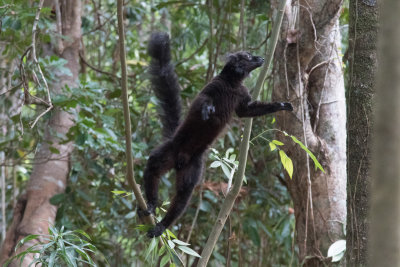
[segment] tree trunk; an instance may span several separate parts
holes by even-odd
[[[399,266],[400,260],[400,232],[399,228],[400,210],[400,107],[400,27],[400,2],[396,0],[387,0],[381,2],[379,46],[379,62],[376,91],[377,108],[374,124],[374,138],[371,189],[371,215],[369,255],[370,259],[369,266]]]
[[[288,101],[292,103],[295,111],[277,113],[277,127],[300,139],[315,155],[324,168],[325,173],[315,169],[311,160],[307,159],[305,151],[291,141],[285,141],[285,150],[294,163],[294,173],[292,181],[287,177],[287,185],[293,200],[295,211],[297,244],[299,248],[299,261],[306,266],[322,266],[321,262],[326,260],[327,250],[333,242],[344,238],[343,228],[346,218],[346,113],[341,56],[339,56],[340,36],[338,25],[338,19],[342,1],[313,0],[287,4],[282,35],[275,54],[275,65],[273,99],[277,101]]]
[[[27,188],[26,193],[20,197],[14,211],[13,221],[7,233],[6,239],[2,247],[0,258],[0,265],[13,254],[15,245],[22,238],[30,234],[47,234],[49,225],[54,223],[57,207],[50,204],[49,199],[55,195],[64,191],[66,187],[66,182],[69,172],[69,157],[73,147],[73,142],[61,144],[58,136],[65,135],[73,124],[72,115],[64,111],[55,108],[46,128],[43,142],[35,155],[35,163]],[[77,83],[79,67],[79,52],[81,32],[81,0],[74,0],[72,1],[61,1],[62,21],[62,35],[68,37],[57,46],[58,55],[68,61],[66,66],[71,71],[72,76],[64,75],[60,73],[56,73],[59,79],[58,82],[50,85],[53,96],[61,92],[63,87],[67,85],[71,88],[77,87]],[[25,250],[38,241],[36,240],[27,243],[18,250],[19,252]],[[21,266],[27,266],[32,259],[32,257],[27,256]],[[55,148],[60,152],[54,155],[49,148]],[[19,262],[13,262],[12,266],[19,266]]]
[[[365,266],[367,262],[368,220],[370,182],[370,171],[371,157],[370,152],[372,128],[373,124],[373,103],[375,80],[377,65],[376,47],[378,28],[378,9],[377,5],[366,4],[362,1],[350,1],[349,38],[349,70],[350,80],[347,100],[348,102],[348,165],[347,170],[348,174],[347,211],[347,266]]]
[[[9,89],[12,88],[12,76],[17,67],[16,60],[8,60],[1,54],[5,51],[1,46],[6,46],[0,42],[0,107],[0,139],[6,140],[8,133],[15,130],[11,122],[11,117],[20,112],[21,101],[20,92],[10,92]],[[7,184],[7,178],[9,169],[7,169],[6,154],[4,151],[0,151],[0,171],[1,211],[1,221],[0,225],[1,231],[1,237],[0,241],[4,241],[6,234],[6,214],[7,204],[6,200]]]

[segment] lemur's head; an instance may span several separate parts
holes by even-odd
[[[223,72],[232,76],[232,78],[238,79],[242,79],[248,76],[251,71],[261,66],[264,62],[264,58],[256,56],[254,56],[248,52],[242,51],[228,55],[227,62],[224,67]]]

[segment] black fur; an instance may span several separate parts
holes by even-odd
[[[168,34],[164,33],[153,33],[149,41],[148,48],[148,52],[152,59],[149,68],[149,72],[151,75],[151,81],[154,92],[159,101],[161,107],[160,114],[163,127],[163,133],[164,137],[169,138],[172,136],[179,124],[181,113],[181,105],[180,90],[177,77],[174,71],[174,67],[171,61],[170,47]]]
[[[160,100],[161,106],[164,111],[162,119],[164,129],[167,140],[151,152],[144,174],[144,187],[149,207],[147,211],[141,211],[141,214],[153,213],[158,201],[158,187],[160,177],[170,169],[175,168],[176,172],[176,194],[172,201],[171,205],[164,218],[152,229],[148,231],[148,237],[158,237],[183,213],[190,199],[193,190],[198,181],[202,171],[204,153],[230,121],[234,112],[240,117],[255,117],[282,110],[293,110],[291,103],[266,103],[258,101],[252,101],[247,88],[241,83],[251,71],[261,66],[265,60],[261,57],[253,56],[247,52],[238,52],[230,55],[226,64],[220,74],[207,84],[194,100],[184,121],[179,125],[180,105],[179,88],[176,75],[170,62],[170,51],[168,34],[163,33],[154,33],[149,43],[149,54],[153,57],[149,68],[152,76],[153,89]]]

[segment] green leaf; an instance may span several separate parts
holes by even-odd
[[[293,171],[293,165],[292,161],[286,154],[283,150],[280,150],[279,153],[281,161],[282,164],[284,168],[287,172],[290,178],[292,179]]]
[[[215,161],[211,163],[210,168],[216,168],[220,166],[221,166],[221,162],[219,161]]]
[[[129,219],[133,218],[136,214],[136,211],[132,211],[130,212],[124,216],[125,219]]]
[[[55,266],[55,261],[57,254],[56,255],[55,251],[53,251],[50,256],[48,266],[51,267]]]
[[[224,173],[227,178],[230,178],[230,173],[229,169],[226,164],[222,163],[221,166]]]
[[[171,249],[174,249],[175,245],[171,240],[167,240],[168,244]]]
[[[173,239],[172,241],[179,245],[187,246],[191,245],[190,244],[177,239]]]
[[[327,254],[327,257],[332,257],[332,262],[337,262],[341,260],[344,255],[346,248],[346,240],[339,240],[335,242],[329,247]]]
[[[54,154],[60,154],[60,152],[57,148],[50,146],[49,148],[50,152],[52,152]]]
[[[61,204],[65,201],[66,197],[64,193],[60,193],[55,195],[49,200],[52,205],[57,205]]]
[[[78,229],[74,231],[84,236],[89,240],[91,240],[90,236],[84,231],[80,229]]]
[[[269,142],[270,150],[273,151],[277,148],[275,144],[271,142]]]
[[[15,246],[15,251],[21,246],[27,242],[31,240],[36,239],[40,236],[38,235],[29,235],[19,241],[16,247]]]
[[[290,135],[290,136],[295,143],[299,144],[302,149],[308,154],[313,161],[315,165],[315,167],[320,169],[321,171],[325,173],[325,171],[322,166],[318,161],[313,153],[300,141],[294,136]]]
[[[171,231],[167,229],[167,231],[166,231],[168,236],[171,238],[177,239],[175,238],[177,238]]]
[[[127,193],[127,191],[118,190],[114,190],[110,192],[113,192],[111,193],[118,195]]]
[[[170,260],[170,258],[169,254],[167,254],[161,259],[160,266],[161,267],[162,267],[167,264]]]
[[[146,232],[152,228],[152,226],[148,224],[144,225],[140,224],[142,225],[138,225],[134,228],[142,232]]]
[[[197,252],[196,252],[190,248],[186,246],[179,246],[177,247],[185,253],[196,257],[202,258],[201,257]]]
[[[153,238],[151,241],[151,242],[147,250],[145,257],[146,260],[152,251],[153,251],[157,244],[158,238]]]
[[[228,158],[229,157],[229,153],[230,154],[235,150],[232,148],[230,148],[226,150],[225,157]]]
[[[271,142],[275,144],[276,145],[282,146],[285,144],[277,140],[272,140]]]
[[[166,246],[165,242],[163,242],[161,247],[159,251],[158,252],[158,256],[161,257],[164,253],[168,246]]]

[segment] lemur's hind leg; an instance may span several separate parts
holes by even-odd
[[[148,209],[145,211],[138,209],[139,216],[145,215],[149,215],[150,213],[154,213],[154,210],[157,205],[158,197],[158,189],[160,177],[164,174],[169,170],[174,167],[174,158],[172,146],[171,141],[167,141],[155,149],[151,153],[146,166],[143,177],[144,179],[144,187],[147,200]]]
[[[194,188],[197,184],[202,173],[203,165],[203,154],[192,157],[187,165],[177,171],[176,186],[176,194],[171,203],[171,205],[166,214],[164,218],[152,229],[148,231],[147,235],[150,237],[156,237],[161,235],[167,227],[168,227],[183,213],[187,206],[189,202]]]

